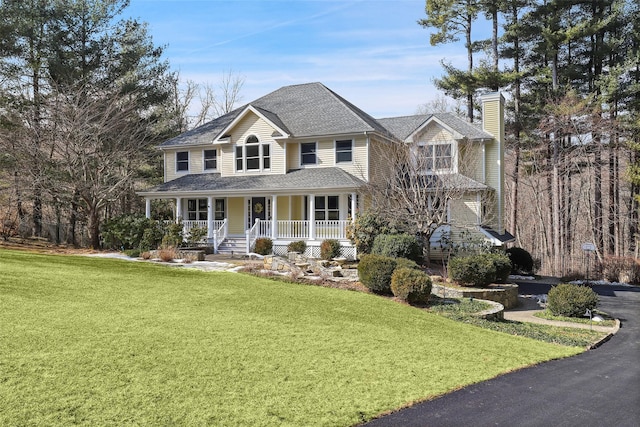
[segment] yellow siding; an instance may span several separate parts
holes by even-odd
[[[504,105],[502,98],[499,94],[492,94],[486,96],[483,100],[483,126],[485,130],[493,135],[497,139],[486,145],[485,167],[486,175],[486,184],[496,190],[495,206],[495,220],[492,225],[497,231],[502,232],[503,228],[504,184],[504,119]]]
[[[304,209],[303,211],[304,196],[291,196],[291,220],[303,220],[303,215]]]
[[[221,172],[222,176],[228,176],[235,175],[235,145],[244,145],[246,138],[251,135],[256,135],[261,143],[269,143],[271,148],[271,167],[269,171],[244,172],[238,172],[237,175],[266,174],[281,174],[285,173],[285,152],[283,143],[275,141],[272,135],[275,129],[258,116],[252,113],[248,113],[233,129],[231,133],[231,143],[223,145],[222,156],[222,167]]]
[[[203,167],[203,160],[204,154],[202,148],[191,149],[189,155],[189,163],[190,161],[189,170],[189,174],[199,174],[204,172]]]
[[[280,220],[288,220],[289,218],[289,197],[287,196],[281,196],[277,198],[277,219]]]
[[[229,234],[244,234],[245,230],[244,219],[244,203],[245,201],[243,197],[232,197],[227,199],[228,207],[228,220],[229,218],[228,230]]]
[[[484,182],[483,171],[483,161],[482,144],[474,144],[467,142],[458,144],[458,172],[479,182]]]
[[[451,133],[446,130],[436,123],[432,122],[424,129],[422,133],[417,136],[414,140],[417,142],[423,141],[426,142],[439,142],[452,141],[453,137]]]
[[[300,147],[299,143],[288,143],[287,146],[287,170],[298,169],[300,168]]]
[[[177,177],[175,164],[176,158],[175,151],[166,151],[165,154],[165,182],[171,181]]]
[[[472,193],[460,200],[453,200],[450,202],[451,222],[454,226],[473,228],[478,224],[478,218],[480,206],[476,196]]]

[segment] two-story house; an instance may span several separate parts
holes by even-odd
[[[248,251],[259,236],[273,239],[274,254],[285,254],[287,246],[291,241],[306,240],[309,255],[318,256],[320,243],[327,238],[340,240],[345,258],[356,257],[355,249],[347,238],[347,224],[355,218],[363,205],[364,187],[386,171],[375,153],[389,144],[415,144],[432,147],[434,155],[450,158],[445,162],[452,172],[462,174],[457,168],[459,144],[472,144],[479,155],[478,165],[467,178],[470,184],[468,199],[451,201],[450,214],[453,224],[458,217],[464,216],[464,223],[475,224],[474,231],[500,245],[505,233],[502,225],[503,175],[503,97],[498,94],[484,96],[483,130],[449,114],[440,114],[376,120],[319,82],[283,87],[212,121],[169,140],[159,146],[164,155],[164,183],[154,188],[139,192],[146,200],[146,214],[151,217],[151,199],[171,199],[175,201],[175,218],[183,221],[186,233],[194,226],[206,227],[209,241],[216,251]],[[494,195],[496,218],[489,229],[482,221],[483,206],[477,194],[489,189]]]

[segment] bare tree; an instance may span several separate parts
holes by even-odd
[[[230,69],[223,74],[221,82],[219,86],[220,94],[213,97],[213,109],[217,117],[218,117],[230,112],[234,109],[236,104],[242,100],[241,94],[241,90],[244,84],[245,78]]]
[[[102,210],[130,188],[136,168],[145,161],[144,154],[145,149],[152,141],[148,132],[149,127],[140,117],[135,99],[135,94],[119,95],[114,93],[90,91],[83,87],[73,93],[67,92],[51,98],[49,109],[51,113],[51,126],[44,136],[51,151],[46,163],[49,188],[56,189],[58,198],[73,194],[77,195],[78,207],[87,217],[91,246],[95,248],[99,247],[99,231]]]
[[[378,214],[393,224],[405,224],[407,232],[418,235],[422,243],[424,260],[429,262],[431,254],[431,238],[444,226],[449,226],[449,233],[458,233],[464,230],[477,230],[481,223],[477,220],[481,216],[483,222],[489,223],[494,220],[495,211],[486,208],[492,205],[491,200],[495,196],[490,188],[472,179],[468,175],[473,176],[480,150],[467,142],[461,142],[455,159],[450,144],[421,145],[417,141],[409,145],[396,143],[380,144],[374,146],[381,164],[386,166],[368,186],[366,195],[370,197],[372,207]],[[451,205],[469,200],[476,205],[477,210],[466,215],[458,215],[454,218],[450,217]],[[454,164],[458,164],[458,172],[453,172]],[[481,214],[482,205],[486,210]]]

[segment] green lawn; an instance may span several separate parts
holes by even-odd
[[[528,365],[581,352],[581,348],[559,346],[478,328],[368,294],[319,287],[282,283],[243,274],[201,272],[134,262],[84,257],[40,255],[0,249],[0,425],[196,425],[239,426],[282,425],[311,426],[315,425],[350,426],[375,415]]]

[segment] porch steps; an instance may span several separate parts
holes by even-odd
[[[219,245],[218,249],[218,253],[225,254],[231,254],[232,252],[235,254],[243,254],[247,252],[246,243],[246,238],[227,238]]]

